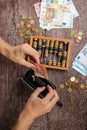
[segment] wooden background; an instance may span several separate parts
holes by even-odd
[[[30,130],[87,130],[87,93],[83,90],[74,91],[70,94],[68,93],[66,89],[62,90],[59,88],[59,84],[64,83],[69,77],[74,75],[74,76],[78,77],[82,76],[79,73],[72,69],[72,63],[75,57],[87,41],[87,0],[73,0],[74,3],[78,11],[80,16],[74,19],[74,29],[83,31],[84,34],[81,43],[77,44],[76,44],[74,40],[72,40],[72,45],[70,63],[69,71],[64,71],[54,70],[48,69],[49,79],[57,86],[57,90],[59,94],[60,98],[64,105],[61,109],[56,106],[54,108],[50,113],[43,116],[35,120]],[[10,130],[11,127],[13,123],[14,123],[22,109],[23,109],[24,105],[29,97],[29,91],[27,91],[27,88],[23,87],[20,83],[20,77],[21,77],[25,74],[28,69],[24,67],[14,63],[2,56],[0,56],[0,130]],[[32,16],[36,19],[37,25],[39,24],[33,5],[34,3],[39,2],[36,0],[0,0],[0,36],[10,44],[13,45],[23,44],[23,40],[19,39],[15,34],[16,34],[16,23],[18,23],[20,14],[26,14]],[[57,29],[49,31],[45,31],[41,29],[40,31],[40,35],[44,36],[62,38],[69,38],[70,29]],[[87,77],[85,77],[84,82],[87,83]]]

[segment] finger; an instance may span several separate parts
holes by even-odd
[[[39,53],[36,50],[29,46],[27,47],[27,49],[25,53],[28,54],[29,56],[33,57],[34,60],[35,60],[35,62],[39,64],[40,63],[40,60],[39,60]],[[31,50],[30,49],[31,49]],[[29,50],[30,50],[30,51]]]
[[[48,87],[48,91],[49,91],[47,95],[43,98],[43,100],[47,105],[50,101],[54,96],[54,91],[49,85]]]
[[[26,61],[25,59],[21,59],[20,62],[20,64],[29,68],[35,68],[35,65],[30,62]]]
[[[39,87],[34,91],[33,96],[38,97],[36,96],[40,96],[39,95],[43,90],[44,92],[45,87]]]
[[[34,56],[29,55],[30,59],[31,60],[35,62],[33,63],[37,63],[40,64],[40,59],[38,55],[34,55]]]
[[[48,106],[51,110],[53,108],[59,99],[59,97],[56,91],[54,91],[55,96],[51,99],[53,100],[50,100],[49,104],[48,102]]]

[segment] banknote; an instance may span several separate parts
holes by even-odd
[[[40,21],[40,27],[45,28],[43,29],[47,28],[45,29],[50,28],[72,28],[73,26],[73,15],[71,10],[65,5],[53,4],[52,2],[49,6],[49,4],[42,3],[41,5],[41,9],[39,23]]]
[[[58,4],[64,4],[68,5],[68,6],[73,13],[73,18],[75,18],[79,16],[79,14],[75,6],[76,5],[74,5],[72,0],[58,0],[60,1],[56,0],[51,0],[49,1],[43,0],[43,2],[47,3],[45,4],[50,3],[48,4],[53,3],[58,3],[56,4],[60,3]],[[37,17],[40,17],[40,12],[41,2],[38,2],[34,4],[35,12],[36,10]]]
[[[39,3],[35,3],[34,6],[36,13],[37,17],[40,17],[40,14],[41,2],[37,2]]]
[[[83,75],[86,76],[87,74],[87,42],[85,45],[76,57],[74,62],[73,63],[72,68],[73,68],[79,72]]]
[[[61,4],[66,4],[67,2],[67,0],[42,0],[42,2],[48,4],[52,3]]]
[[[78,13],[76,8],[75,5],[74,5],[72,0],[68,0],[67,3],[68,6],[73,13],[73,18],[75,18],[79,16],[79,13]]]

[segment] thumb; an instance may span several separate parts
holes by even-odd
[[[44,87],[39,87],[34,91],[33,95],[34,93],[34,96],[38,97],[37,96],[46,88]]]

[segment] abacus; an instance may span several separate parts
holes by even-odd
[[[72,41],[68,39],[52,38],[40,36],[31,36],[30,41],[30,46],[31,46],[36,50],[38,51],[40,57],[40,61],[42,65],[43,64],[46,68],[48,68],[63,70],[68,70],[69,66],[70,56],[71,42]]]

